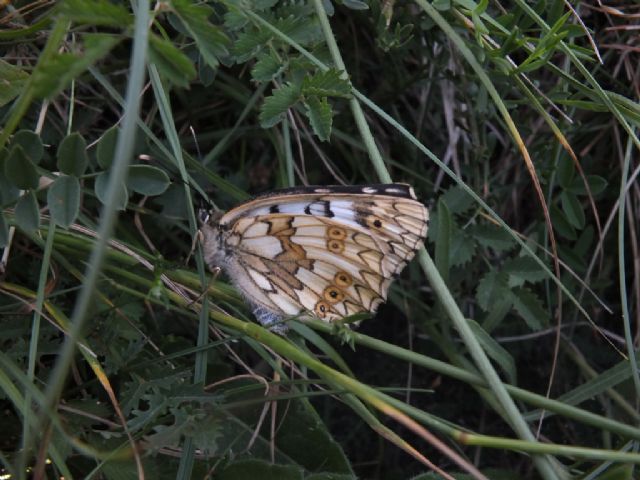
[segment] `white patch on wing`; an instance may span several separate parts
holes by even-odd
[[[325,249],[327,248],[319,248],[311,246],[306,246],[307,256],[308,258],[316,260],[314,264],[314,271],[325,278],[332,279],[338,269],[347,272],[353,277],[354,281],[358,280],[362,283],[363,279],[360,273],[361,262],[351,261],[339,255],[332,254]],[[332,266],[331,271],[323,272],[319,260]]]
[[[269,280],[262,274],[251,268],[247,268],[248,273],[251,278],[260,288],[268,291],[273,290],[273,286]]]
[[[245,238],[259,237],[266,236],[268,232],[269,226],[267,223],[256,221],[244,231],[243,236]]]
[[[296,273],[296,276],[303,284],[314,292],[318,295],[321,296],[324,289],[327,284],[331,275],[330,271],[327,277],[323,277],[316,273],[317,265],[318,262],[315,262],[313,272],[307,269],[301,268],[300,267]]]
[[[283,203],[278,205],[279,213],[284,214],[293,214],[302,215],[305,213],[304,210],[307,204],[305,203]]]
[[[378,293],[382,292],[381,291],[381,276],[374,273],[368,272],[363,272],[363,275],[365,279],[371,288]]]
[[[326,234],[327,228],[325,225],[314,225],[312,226],[307,226],[297,227],[295,233],[294,240],[299,237],[303,236],[308,237],[315,237],[326,238]]]
[[[264,237],[250,238],[243,239],[240,245],[241,249],[266,258],[273,258],[283,251],[281,243],[276,237],[270,236],[262,236]]]
[[[314,226],[321,225],[321,221],[317,219],[310,216],[304,215],[295,216],[292,223],[292,227],[296,228],[310,226]]]
[[[318,295],[314,292],[308,287],[296,291],[300,304],[308,311],[313,311],[316,304],[318,300]]]
[[[271,293],[267,295],[275,305],[283,312],[288,315],[295,315],[299,313],[301,309],[301,305],[297,304],[285,294]]]

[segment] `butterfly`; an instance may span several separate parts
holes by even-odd
[[[286,331],[281,322],[288,317],[306,318],[313,317],[332,322],[359,313],[374,312],[386,300],[389,287],[423,244],[428,228],[428,209],[416,199],[412,187],[400,183],[357,186],[313,186],[284,189],[259,196],[224,213],[210,216],[200,228],[205,261],[211,269],[221,266],[252,307],[257,320],[265,326],[281,333]]]

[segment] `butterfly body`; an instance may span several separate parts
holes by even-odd
[[[290,316],[313,317],[333,321],[361,312],[374,312],[386,299],[389,286],[422,244],[426,235],[428,220],[428,210],[416,199],[410,186],[402,184],[334,187],[330,186],[304,187],[277,191],[251,200],[206,223],[202,228],[205,260],[210,267],[222,267],[253,308],[255,315],[262,324],[269,326]]]

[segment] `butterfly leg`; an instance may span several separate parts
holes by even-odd
[[[254,307],[253,313],[258,321],[262,325],[270,330],[275,333],[282,334],[286,333],[288,328],[287,328],[286,324],[282,323],[283,317],[269,310],[262,307]]]

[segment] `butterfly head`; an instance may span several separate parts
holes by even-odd
[[[225,244],[226,238],[225,229],[220,225],[220,220],[224,212],[217,210],[210,210],[200,209],[198,212],[198,220],[200,224],[200,233],[204,254],[205,261],[211,269],[222,266],[225,255]]]

